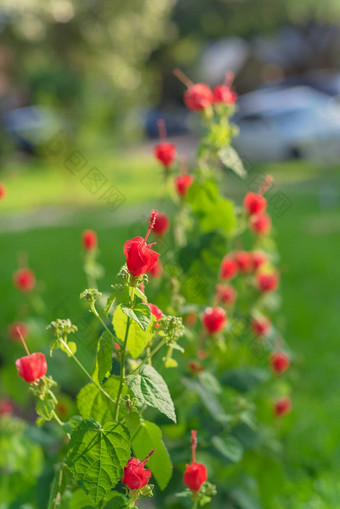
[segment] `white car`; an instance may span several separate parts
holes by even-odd
[[[305,86],[298,86],[290,88],[269,88],[260,90],[240,96],[238,103],[239,109],[232,120],[240,127],[240,135],[234,139],[233,144],[241,156],[254,162],[259,161],[277,161],[295,158],[301,158],[324,162],[340,162],[340,106],[336,101],[327,95]]]

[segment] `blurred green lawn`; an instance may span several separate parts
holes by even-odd
[[[268,475],[263,471],[261,490],[265,499],[273,500],[273,492],[286,497],[287,505],[278,502],[277,507],[340,508],[340,491],[337,487],[340,470],[340,449],[338,437],[340,408],[338,360],[340,353],[338,309],[339,303],[340,266],[338,262],[340,225],[339,200],[335,190],[339,189],[340,172],[335,169],[321,169],[299,161],[259,169],[273,174],[276,182],[294,205],[281,217],[273,217],[281,259],[282,280],[281,287],[283,300],[282,323],[287,341],[296,354],[296,366],[293,395],[293,425],[285,440],[286,454],[286,469],[276,462],[268,460]],[[100,251],[100,262],[104,265],[106,273],[100,284],[101,289],[108,291],[118,269],[124,261],[122,247],[125,239],[136,234],[136,229],[132,225],[149,212],[152,205],[159,205],[159,190],[162,183],[161,173],[152,160],[126,155],[119,156],[102,156],[94,163],[126,198],[126,203],[115,212],[100,204],[95,196],[88,192],[76,177],[63,168],[52,167],[47,170],[43,163],[13,166],[8,169],[4,180],[8,188],[8,197],[1,203],[0,234],[1,265],[0,310],[1,336],[5,342],[7,324],[16,318],[13,311],[19,297],[12,285],[12,275],[17,266],[17,253],[24,252],[28,253],[30,263],[42,285],[43,297],[47,304],[46,323],[55,316],[56,307],[66,299],[71,318],[75,320],[81,311],[78,294],[87,286],[82,269],[80,237],[84,228],[93,228],[98,232]],[[239,199],[246,191],[246,183],[240,183],[232,176],[223,182],[224,189]],[[26,228],[25,222],[33,221],[38,227]]]

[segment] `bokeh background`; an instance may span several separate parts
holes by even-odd
[[[171,73],[178,66],[194,80],[214,85],[223,81],[226,70],[235,72],[234,88],[240,96],[236,121],[243,130],[235,143],[251,175],[270,173],[290,204],[286,211],[272,215],[281,258],[283,310],[287,340],[295,352],[296,373],[290,429],[285,438],[285,465],[277,461],[274,454],[268,455],[268,469],[258,474],[263,507],[340,508],[339,388],[339,297],[340,267],[338,262],[340,229],[339,203],[340,95],[340,3],[336,0],[144,0],[47,0],[0,0],[0,180],[7,188],[7,197],[0,202],[0,304],[0,398],[12,400],[18,414],[30,415],[30,406],[24,382],[16,376],[13,360],[23,352],[8,336],[8,326],[15,320],[28,321],[31,346],[49,342],[43,328],[58,315],[70,316],[75,323],[85,319],[78,295],[88,285],[82,266],[81,232],[87,227],[98,231],[100,264],[106,269],[99,286],[107,291],[123,261],[122,244],[158,203],[162,176],[151,150],[157,136],[157,118],[166,119],[169,137],[177,143],[181,153],[193,154],[200,128],[195,117],[185,110],[182,103],[183,86]],[[11,278],[18,266],[27,263],[36,272],[38,292],[29,300],[15,289]],[[51,373],[65,387],[82,383],[65,366],[64,358],[56,354]],[[238,201],[247,191],[247,182],[226,173],[222,182],[227,194]],[[19,493],[10,507],[1,503],[16,488],[0,481],[0,508],[23,508]],[[39,467],[26,479],[29,487],[36,485]],[[49,437],[40,434],[36,439],[40,444]]]

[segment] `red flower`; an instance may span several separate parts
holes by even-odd
[[[271,219],[269,215],[267,214],[261,214],[257,215],[253,215],[250,219],[249,222],[249,226],[251,230],[255,233],[259,235],[263,235],[268,234],[271,228]]]
[[[251,319],[251,325],[253,333],[256,337],[265,337],[268,333],[271,327],[271,323],[270,320],[265,317],[260,317],[256,318]]]
[[[193,430],[192,432],[191,448],[192,446],[192,462],[190,465],[186,465],[186,470],[184,474],[183,479],[185,484],[189,489],[193,491],[198,492],[208,477],[206,468],[204,464],[197,463],[195,460],[195,455],[197,444],[197,431]]]
[[[241,272],[245,274],[250,273],[253,269],[253,265],[252,254],[249,252],[244,251],[240,251],[236,253],[235,252],[234,258],[237,263],[238,268]]]
[[[149,272],[155,265],[160,255],[150,248],[155,244],[146,244],[147,239],[154,225],[155,219],[157,215],[157,211],[152,211],[151,218],[149,224],[149,228],[145,238],[140,237],[136,237],[126,242],[124,246],[124,255],[126,256],[128,269],[132,276],[136,277]]]
[[[197,111],[201,111],[208,107],[212,104],[213,100],[213,94],[211,90],[208,85],[201,83],[190,85],[184,94],[184,102],[188,109]]]
[[[45,356],[43,353],[38,352],[20,358],[16,360],[16,366],[19,374],[26,382],[30,383],[40,379],[46,374],[47,368],[47,364]]]
[[[21,291],[24,292],[28,292],[32,291],[35,286],[36,282],[35,275],[33,271],[31,269],[27,268],[21,268],[23,269],[19,269],[14,273],[13,278],[14,285]]]
[[[168,143],[164,142],[159,144],[154,147],[154,155],[156,159],[157,159],[167,168],[173,163],[176,158],[177,154],[176,148],[175,145]]]
[[[95,231],[87,229],[89,230],[85,230],[82,234],[82,243],[83,247],[86,251],[90,251],[95,249],[97,246],[97,236]]]
[[[2,200],[7,194],[7,190],[5,186],[0,182],[0,200]]]
[[[14,407],[11,401],[7,399],[2,399],[4,400],[0,400],[0,415],[12,415],[14,410]]]
[[[160,324],[158,323],[162,317],[162,311],[156,305],[149,303],[147,303],[147,304],[150,309],[152,314],[156,319],[156,328],[158,328]]]
[[[291,410],[291,399],[287,396],[281,398],[274,403],[274,411],[276,416],[281,416],[286,414],[290,412]]]
[[[250,215],[261,214],[266,210],[267,202],[265,198],[260,194],[252,193],[254,192],[249,192],[245,197],[244,202],[244,206],[246,209],[248,214]]]
[[[261,272],[261,271],[257,273],[256,280],[256,284],[258,288],[261,292],[269,292],[274,291],[277,289],[279,282],[279,277],[277,273],[278,272]]]
[[[194,179],[191,175],[185,174],[186,175],[181,175],[175,178],[174,180],[175,188],[177,192],[180,197],[185,197],[186,194],[188,189],[192,184],[194,180]]]
[[[157,278],[161,276],[163,270],[162,265],[160,260],[158,259],[156,263],[149,272],[150,276],[154,278]]]
[[[155,220],[153,229],[153,233],[157,235],[163,235],[169,230],[170,226],[170,222],[169,217],[165,214],[158,214]],[[151,219],[150,217],[149,222]]]
[[[219,275],[221,280],[230,280],[234,278],[237,274],[238,270],[238,265],[236,261],[232,258],[230,256],[226,256],[222,261]]]
[[[227,321],[227,316],[225,310],[220,307],[215,307],[213,308],[209,307],[205,309],[205,310],[202,316],[202,322],[205,329],[211,334],[217,333],[222,330],[225,325]]]
[[[134,457],[130,458],[124,470],[124,474],[122,479],[122,483],[132,490],[140,489],[147,485],[151,477],[151,471],[145,468],[145,465],[149,459],[149,457],[156,451],[152,450],[148,456],[142,461]]]
[[[268,258],[266,254],[259,251],[254,251],[251,253],[253,265],[253,269],[256,271],[262,265],[268,262]]]
[[[215,294],[217,301],[221,302],[227,305],[231,305],[235,303],[237,297],[237,293],[234,287],[233,287],[229,285],[224,286],[222,285],[216,285],[216,294]]]
[[[28,334],[28,329],[25,323],[21,322],[15,322],[8,327],[8,333],[9,337],[15,341],[20,341],[20,334],[25,340]]]
[[[280,375],[282,374],[289,369],[290,365],[290,360],[288,356],[283,352],[276,352],[271,355],[270,360],[271,367],[275,374]]]
[[[222,84],[214,87],[213,92],[213,101],[215,104],[222,103],[229,104],[233,104],[236,102],[237,98],[237,94],[228,86],[224,84]]]

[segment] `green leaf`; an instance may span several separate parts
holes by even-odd
[[[79,411],[83,418],[92,418],[103,424],[115,420],[114,404],[97,388],[95,384],[89,383],[81,389],[77,397],[77,403]],[[115,400],[118,392],[119,382],[118,377],[111,377],[102,385],[103,389]],[[122,396],[124,396],[127,392],[126,385],[123,389]]]
[[[234,148],[230,146],[226,146],[219,150],[218,155],[220,159],[224,166],[230,169],[238,176],[243,179],[247,177],[247,172],[244,167],[242,161]]]
[[[203,183],[195,182],[189,188],[186,196],[186,200],[192,211],[196,216],[203,232],[210,232],[219,228],[229,236],[236,227],[236,217],[233,202],[222,197],[219,193],[217,184],[210,179]]]
[[[116,298],[116,296],[117,295],[113,294],[112,295],[108,297],[106,305],[104,309],[104,313],[107,315],[108,315],[113,304]]]
[[[124,314],[125,314],[132,319],[136,321],[143,331],[146,331],[151,319],[151,312],[150,307],[143,303],[138,303],[132,308],[124,306],[121,308]]]
[[[151,471],[159,486],[162,491],[166,487],[172,475],[172,464],[167,450],[162,440],[162,433],[159,427],[152,423],[147,421],[143,421],[132,437],[132,447],[134,455],[138,458],[144,458],[153,449],[155,449],[155,453],[150,458],[147,464],[147,466]]]
[[[129,431],[131,435],[136,431],[140,424],[140,416],[138,412],[132,411],[126,415],[125,422],[125,424]]]
[[[134,290],[135,295],[136,295],[141,299],[143,300],[141,301],[147,302],[147,300],[148,300],[146,296],[141,290],[139,287],[135,287]]]
[[[68,509],[83,509],[86,507],[94,507],[90,504],[92,504],[91,500],[85,492],[81,489],[77,489],[72,495],[72,497],[69,501],[68,504]]]
[[[126,380],[126,383],[140,403],[153,407],[157,409],[176,423],[176,417],[174,405],[167,386],[160,374],[151,366],[145,365],[140,369],[140,373],[138,374],[129,375]]]
[[[112,490],[121,478],[123,474],[123,470],[130,456],[130,439],[127,429],[122,425],[115,422],[110,422],[101,427],[100,424],[90,419],[86,419],[73,432],[69,445],[69,451],[67,457],[67,463],[73,475],[77,482],[89,496],[92,501],[97,504]]]
[[[220,422],[224,424],[229,423],[231,419],[231,416],[227,415],[215,394],[202,385],[200,381],[196,380],[192,380],[187,378],[183,378],[183,383],[187,389],[197,393],[201,400],[204,405],[213,418]]]
[[[213,436],[211,440],[213,445],[218,452],[224,459],[228,460],[228,463],[236,463],[240,461],[243,455],[243,447],[239,440],[234,437],[229,435],[229,436],[222,438],[217,436]]]
[[[52,415],[55,408],[55,402],[52,398],[48,398],[44,400],[39,399],[36,403],[36,413],[46,421],[48,421],[52,419]]]
[[[155,319],[152,314],[152,317],[146,331],[142,330],[136,321],[132,320],[130,324],[129,333],[127,344],[128,349],[132,357],[135,358],[139,357],[146,347],[151,341],[153,337],[153,326]],[[117,336],[122,342],[124,341],[126,328],[128,317],[122,310],[121,304],[115,310],[113,317],[113,325]]]
[[[111,335],[105,331],[102,335],[98,342],[97,348],[96,361],[94,370],[93,375],[94,380],[98,383],[102,383],[103,379],[110,377],[112,367],[113,345],[113,341]]]
[[[108,503],[104,506],[104,509],[121,509],[128,508],[128,506],[129,500],[123,495],[117,492],[113,492],[112,495],[110,493],[110,499]]]

